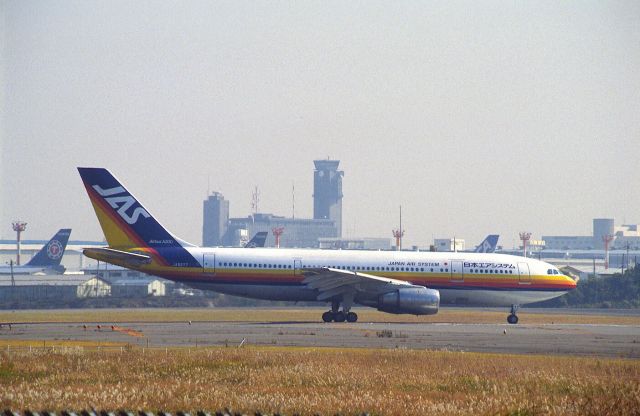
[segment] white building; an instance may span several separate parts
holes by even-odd
[[[444,252],[465,251],[465,240],[456,238],[438,238],[434,240],[434,244],[436,251],[440,252]]]
[[[73,300],[79,298],[110,296],[111,292],[110,284],[104,280],[94,276],[76,275],[15,275],[13,279],[9,276],[0,276],[0,300],[44,300],[48,299],[63,300]]]
[[[367,250],[391,250],[391,238],[318,238],[319,244],[319,248],[324,249],[344,249]]]
[[[113,297],[136,297],[159,296],[165,296],[166,292],[166,287],[164,283],[158,279],[153,279],[150,278],[146,279],[126,279],[118,280],[112,283],[111,292]]]

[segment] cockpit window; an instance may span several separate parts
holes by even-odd
[[[548,269],[547,272],[548,276],[549,275],[553,274],[553,270],[552,269]]]

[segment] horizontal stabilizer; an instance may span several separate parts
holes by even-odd
[[[126,267],[129,266],[140,266],[151,263],[151,257],[147,255],[123,251],[107,248],[85,248],[82,253],[88,257],[101,261]]]

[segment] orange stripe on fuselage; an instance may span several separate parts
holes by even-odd
[[[485,275],[480,278],[473,278],[465,275],[465,281],[451,281],[449,273],[436,273],[428,275],[422,274],[388,273],[376,275],[410,282],[418,285],[453,288],[502,289],[531,290],[570,290],[575,288],[575,284],[564,279],[555,278],[549,279],[550,276],[531,276],[531,283],[521,283],[517,276]],[[204,273],[201,269],[172,267],[155,267],[145,266],[142,271],[175,280],[194,280],[213,283],[220,281],[242,284],[280,284],[285,283],[300,284],[305,276],[293,275],[292,270],[285,270],[276,272],[271,270],[241,269],[218,269],[214,274],[213,269],[205,269]]]

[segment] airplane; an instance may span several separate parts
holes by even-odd
[[[494,253],[496,249],[497,243],[500,235],[489,235],[475,248],[474,252],[479,253]]]
[[[78,170],[107,241],[108,248],[84,248],[83,253],[88,257],[175,281],[198,289],[251,298],[284,301],[323,301],[331,303],[331,309],[321,315],[324,322],[356,322],[359,316],[350,310],[354,304],[376,308],[381,311],[397,314],[429,315],[437,313],[441,303],[464,303],[468,305],[512,307],[506,322],[513,324],[518,323],[517,310],[520,305],[558,297],[575,288],[577,283],[553,265],[534,259],[501,254],[484,253],[328,250],[266,248],[258,250],[247,250],[243,248],[197,247],[177,237],[162,226],[136,198],[105,168],[78,167]]]
[[[266,239],[269,232],[263,231],[259,232],[258,232],[242,247],[247,248],[260,248],[265,246]]]
[[[47,243],[39,252],[24,265],[0,265],[0,274],[11,274],[13,269],[13,275],[24,274],[32,274],[49,270],[60,271],[61,269],[60,263],[66,248],[71,231],[71,229],[60,229]]]

